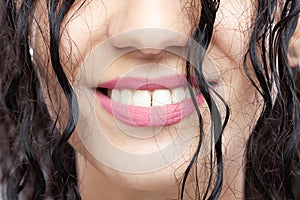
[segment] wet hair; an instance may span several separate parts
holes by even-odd
[[[64,130],[58,130],[57,126],[59,114],[56,119],[51,118],[46,106],[37,72],[37,68],[31,58],[29,44],[30,23],[32,19],[36,1],[32,0],[15,1],[7,0],[0,0],[0,7],[0,77],[0,116],[1,120],[0,129],[0,175],[2,198],[14,200],[20,197],[27,199],[81,199],[77,185],[75,151],[67,142],[73,132],[77,122],[78,114],[78,107],[75,94],[65,74],[60,61],[60,30],[62,21],[75,0],[47,0],[50,31],[50,56],[51,65],[56,76],[57,83],[61,88],[68,103],[68,120]],[[248,140],[246,153],[245,174],[245,199],[296,199],[297,191],[293,190],[299,182],[299,136],[300,132],[299,77],[300,72],[298,68],[291,69],[287,57],[290,39],[296,27],[300,8],[298,0],[286,0],[281,3],[275,0],[257,0],[254,4],[256,9],[252,25],[248,51],[245,54],[243,66],[248,77],[263,99],[263,107],[259,118]],[[196,76],[199,87],[211,111],[218,113],[211,117],[214,135],[221,135],[215,139],[214,152],[210,154],[211,170],[206,192],[200,192],[197,174],[192,174],[192,170],[197,164],[197,159],[201,150],[203,131],[201,113],[196,109],[199,117],[200,129],[198,147],[182,179],[179,199],[185,199],[184,193],[187,176],[196,175],[196,186],[195,195],[197,199],[218,199],[221,193],[223,180],[222,139],[222,133],[228,120],[229,109],[224,101],[227,110],[225,118],[221,120],[214,99],[209,91],[210,85],[206,81],[202,73],[202,61],[206,54],[195,49],[191,45],[191,50],[197,52],[193,67],[188,60],[186,68],[188,82],[192,73]],[[218,0],[206,0],[201,2],[201,15],[193,38],[206,50],[209,46],[213,31],[214,23],[219,4]],[[193,94],[191,99],[196,102]],[[275,90],[277,95],[272,96]]]
[[[246,157],[246,170],[245,174],[246,178],[245,190],[246,198],[253,199],[295,199],[293,188],[293,181],[297,178],[294,173],[299,171],[298,151],[299,147],[300,131],[300,113],[299,100],[297,97],[297,86],[299,88],[294,79],[299,77],[294,76],[295,72],[291,70],[287,56],[290,40],[297,25],[300,10],[299,1],[287,1],[281,4],[282,8],[277,7],[278,1],[258,1],[256,21],[253,26],[253,31],[247,56],[250,60],[258,82],[256,85],[253,77],[248,76],[263,98],[264,102],[263,109],[254,129],[248,141]],[[271,91],[274,83],[277,93],[276,97],[272,98]],[[279,21],[274,24],[275,18],[278,11],[280,11]],[[257,50],[255,43],[259,44],[261,51]],[[267,48],[269,51],[262,51]],[[247,71],[249,67],[245,65]]]

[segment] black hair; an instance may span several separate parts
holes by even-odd
[[[244,63],[247,72],[250,68],[245,60],[250,59],[251,63],[251,68],[255,73],[255,77],[251,76],[248,72],[248,76],[252,83],[257,89],[263,98],[263,109],[251,135],[248,140],[246,156],[246,169],[245,199],[295,199],[293,188],[293,179],[296,178],[294,172],[299,169],[298,156],[300,129],[300,111],[299,100],[296,95],[296,88],[300,86],[295,84],[294,77],[287,57],[290,40],[294,32],[298,22],[298,16],[300,8],[299,1],[295,0],[282,2],[282,9],[278,6],[281,2],[273,1],[258,1],[256,17],[253,26],[253,31]],[[280,12],[279,21],[275,22],[279,10]],[[271,96],[275,89],[276,97]]]
[[[66,127],[62,130],[56,128],[58,118],[51,118],[46,106],[38,76],[37,69],[31,58],[28,37],[36,1],[32,0],[15,1],[9,0],[0,0],[0,7],[0,91],[0,175],[2,198],[17,199],[21,196],[27,199],[81,199],[77,185],[75,151],[67,142],[73,132],[77,122],[78,114],[78,107],[76,97],[60,63],[60,34],[61,24],[66,14],[75,0],[47,0],[50,32],[50,55],[51,65],[68,104],[68,121]],[[300,107],[299,102],[299,70],[291,70],[287,57],[290,39],[297,25],[300,6],[298,0],[287,0],[281,3],[275,0],[264,1],[257,0],[255,4],[257,9],[251,29],[251,37],[249,43],[249,48],[245,56],[244,67],[249,79],[262,97],[264,102],[262,112],[251,134],[247,144],[245,172],[245,199],[296,199],[297,192],[293,189],[298,182],[299,164]],[[197,199],[219,199],[222,190],[223,172],[222,149],[222,134],[216,138],[214,148],[215,154],[211,154],[211,174],[206,191],[200,194],[199,185],[196,177],[196,189],[195,193]],[[201,1],[201,13],[199,22],[193,38],[206,50],[210,44],[217,11],[220,2],[211,0]],[[194,66],[187,62],[186,70],[188,82],[192,73],[196,75],[199,88],[211,110],[217,110],[215,103],[209,91],[210,86],[206,81],[202,73],[202,61],[206,54],[196,49],[193,51],[198,52]],[[203,132],[201,113],[197,109],[200,125],[199,142],[198,147],[183,177],[179,199],[184,199],[185,183],[197,161],[201,148]],[[212,117],[212,124],[215,135],[222,133],[228,120],[229,110],[227,106],[227,114],[222,122],[219,115]],[[213,164],[217,165],[215,177]],[[282,14],[278,21],[277,17],[278,13]],[[276,96],[272,96],[272,91],[276,91]],[[197,100],[192,96],[195,105]],[[248,71],[254,70],[254,75]]]
[[[194,39],[197,43],[196,47],[192,44],[190,45],[189,50],[190,52],[194,52],[195,57],[191,58],[189,53],[187,61],[186,68],[187,79],[192,85],[191,74],[192,74],[196,77],[199,90],[204,97],[211,114],[211,127],[213,131],[215,141],[211,141],[214,145],[214,149],[211,150],[210,157],[210,173],[206,190],[201,194],[199,190],[199,186],[197,170],[197,161],[202,146],[204,134],[202,116],[198,108],[196,99],[190,86],[189,89],[199,120],[199,128],[200,126],[198,145],[196,150],[184,174],[182,184],[180,195],[180,199],[184,199],[184,193],[186,181],[193,167],[196,167],[195,173],[196,179],[195,184],[195,197],[199,199],[219,199],[222,190],[223,178],[223,169],[222,146],[222,134],[229,118],[229,110],[228,106],[220,96],[218,96],[223,102],[226,108],[226,115],[223,123],[220,114],[215,102],[210,94],[209,89],[214,90],[205,79],[202,68],[204,59],[213,33],[213,29],[217,11],[219,6],[220,1],[216,0],[214,1],[201,1],[201,12],[200,19],[194,34]],[[215,178],[214,176],[214,160],[212,151],[215,151],[217,170]],[[212,182],[214,182],[214,186],[210,187]],[[193,61],[194,65],[192,66],[190,61]]]
[[[3,194],[8,199],[18,199],[20,193],[25,199],[43,199],[47,197],[69,199],[80,199],[77,187],[76,173],[75,152],[67,142],[75,127],[77,115],[76,109],[76,97],[62,69],[59,59],[58,49],[60,39],[59,32],[61,21],[73,2],[64,1],[60,7],[58,14],[56,16],[56,7],[60,1],[49,1],[49,17],[51,45],[51,62],[59,83],[67,99],[70,110],[68,123],[65,129],[61,132],[55,128],[57,121],[53,121],[50,117],[46,107],[36,69],[32,62],[30,53],[28,37],[30,28],[29,21],[33,20],[33,11],[35,6],[35,2],[30,0],[22,2],[18,9],[16,2],[8,0],[0,2],[1,16],[1,30],[0,34],[1,42],[1,94],[1,101],[0,110],[2,118],[1,123],[1,179]]]

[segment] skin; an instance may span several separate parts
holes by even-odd
[[[172,52],[165,50],[173,46],[182,51],[186,46],[187,41],[194,29],[194,22],[198,15],[198,11],[191,11],[187,3],[171,0],[125,0],[121,1],[113,0],[87,0],[82,7],[83,0],[78,0],[72,7],[62,25],[61,61],[67,75],[77,94],[81,110],[78,126],[70,141],[78,153],[79,186],[84,200],[97,198],[118,200],[119,199],[176,199],[180,185],[180,178],[184,172],[194,151],[198,139],[197,135],[192,139],[190,147],[178,159],[164,167],[153,171],[140,173],[123,172],[106,165],[99,160],[96,155],[102,152],[101,146],[93,148],[99,139],[97,132],[99,128],[112,144],[128,152],[151,153],[167,145],[179,134],[178,127],[194,127],[193,131],[198,132],[195,116],[192,116],[181,123],[166,127],[162,127],[154,137],[143,139],[130,137],[115,123],[115,119],[94,99],[96,107],[92,114],[84,111],[90,104],[85,101],[85,96],[91,96],[90,84],[95,84],[91,80],[101,83],[117,78],[122,77],[139,65],[152,63],[154,70],[160,69],[155,64],[167,65],[171,71],[180,74],[184,74],[185,60]],[[217,17],[213,37],[207,52],[219,78],[220,85],[217,89],[231,108],[230,119],[223,136],[224,170],[224,186],[220,199],[243,199],[243,163],[246,140],[257,118],[260,109],[259,105],[260,99],[246,77],[240,64],[247,47],[248,37],[247,33],[250,26],[254,8],[246,1],[229,1],[225,0],[221,2]],[[40,78],[44,88],[48,87],[50,91],[44,91],[50,114],[55,116],[57,104],[56,87],[57,83],[49,81],[54,79],[51,65],[47,62],[49,55],[47,46],[49,39],[46,12],[46,7],[40,0],[36,6],[35,16],[36,20],[33,26],[31,39],[34,51],[34,60],[38,66],[42,62],[46,67],[39,67]],[[91,69],[83,64],[91,51],[105,42],[110,45],[108,53],[121,55],[124,49],[134,47],[130,52],[116,58],[108,65],[101,65],[96,69],[100,72],[91,73]],[[167,30],[178,34],[167,34],[162,38],[160,33],[140,36],[137,31],[132,34],[123,34],[129,31],[145,29],[152,28],[156,30]],[[207,183],[207,173],[203,170],[207,166],[208,158],[205,153],[198,162],[199,177],[200,183]],[[199,107],[203,114],[205,133],[209,128],[209,115],[207,107],[204,103]],[[187,200],[189,195],[192,200],[194,192],[193,176],[192,172],[186,187]],[[66,116],[60,114],[60,126],[64,127]],[[132,132],[141,132],[142,128],[132,128]],[[146,68],[145,73],[152,73],[151,69]],[[113,162],[118,162],[119,158],[113,158]],[[110,62],[103,58],[102,63]],[[111,149],[106,149],[108,155]],[[207,76],[212,76],[208,71]],[[203,191],[202,185],[199,191]]]

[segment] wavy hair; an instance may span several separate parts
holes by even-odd
[[[75,153],[74,149],[67,142],[73,132],[77,122],[78,114],[78,107],[75,94],[62,68],[59,51],[61,23],[75,0],[47,0],[50,32],[50,55],[51,65],[68,104],[68,120],[65,130],[56,129],[57,119],[52,119],[46,107],[37,73],[37,68],[31,60],[28,37],[36,1],[32,0],[13,1],[9,0],[0,0],[0,91],[0,176],[2,197],[11,200],[15,200],[21,197],[27,199],[80,199],[77,183]],[[263,99],[263,109],[247,143],[245,173],[245,199],[296,199],[294,188],[299,179],[299,141],[300,137],[299,72],[296,68],[292,71],[287,58],[289,43],[298,21],[300,7],[298,0],[286,0],[281,3],[275,0],[256,0],[256,10],[251,29],[251,34],[248,50],[244,58],[244,67],[249,79]],[[195,194],[197,199],[218,199],[221,195],[223,176],[222,135],[215,140],[214,153],[210,153],[211,173],[206,191],[200,192],[196,174],[196,189]],[[218,0],[202,0],[201,5],[201,14],[194,36],[195,40],[206,50],[209,46],[213,31],[214,23],[219,4]],[[209,91],[210,86],[206,81],[202,73],[202,61],[205,55],[196,49],[195,66],[187,62],[186,69],[188,82],[192,73],[196,75],[199,88],[211,110],[217,110],[215,102]],[[183,177],[180,190],[179,199],[184,199],[185,182],[191,173],[191,169],[196,166],[202,143],[203,131],[201,113],[197,109],[200,125],[199,140],[198,147]],[[227,114],[221,123],[220,114],[211,118],[215,134],[222,133],[228,119],[229,109],[227,106]],[[196,104],[195,97],[191,94],[194,104]],[[216,164],[216,175],[214,175],[214,164]],[[249,70],[254,71],[252,75]]]
[[[256,17],[253,26],[253,31],[250,41],[244,64],[247,73],[250,68],[246,63],[246,59],[250,59],[251,63],[251,68],[256,73],[254,78],[248,72],[248,77],[263,98],[263,109],[248,141],[246,156],[246,172],[245,197],[248,199],[295,199],[293,188],[293,183],[298,177],[295,176],[295,172],[299,171],[299,160],[300,119],[300,111],[299,98],[297,98],[297,90],[299,90],[299,84],[296,85],[295,79],[299,79],[289,64],[287,55],[290,41],[298,22],[300,7],[298,0],[283,1],[282,4],[275,0],[268,1],[258,1]],[[274,90],[276,91],[276,97],[271,97]],[[279,12],[279,19],[276,23]]]

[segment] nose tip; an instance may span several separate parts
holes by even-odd
[[[190,24],[186,17],[183,13],[180,1],[172,0],[151,0],[153,1],[145,0],[128,0],[129,5],[123,7],[111,17],[108,29],[108,35],[110,43],[117,48],[121,48],[132,47],[139,50],[145,54],[157,54],[167,48],[175,46],[180,47],[186,46],[188,42],[187,31],[191,30]]]
[[[175,46],[180,47],[186,46],[188,42],[188,37],[181,33],[170,30],[158,28],[145,28],[143,29],[138,29],[120,33],[116,35],[109,38],[111,44],[118,48],[123,48],[132,47],[139,50],[145,54],[157,54],[167,48]]]

